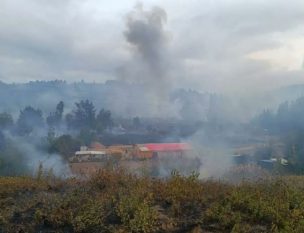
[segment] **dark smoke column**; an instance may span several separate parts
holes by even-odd
[[[123,33],[127,41],[131,46],[134,60],[137,67],[127,67],[130,69],[138,70],[137,73],[129,72],[133,74],[130,80],[135,80],[144,84],[147,88],[147,93],[155,106],[157,111],[168,111],[167,107],[169,104],[169,92],[171,87],[168,72],[169,56],[167,43],[168,41],[168,33],[165,31],[164,26],[166,22],[167,16],[165,11],[159,7],[155,7],[148,11],[143,10],[142,5],[137,5],[134,10],[127,15],[126,25],[128,29]]]
[[[164,78],[166,68],[164,59],[166,51],[166,44],[167,40],[166,33],[164,30],[163,25],[166,21],[166,12],[162,9],[158,7],[154,7],[151,11],[144,11],[141,6],[137,6],[134,11],[129,14],[127,18],[127,29],[124,34],[128,42],[133,45],[136,51],[141,57],[148,66],[150,75],[155,77],[146,77],[149,78],[160,79]]]

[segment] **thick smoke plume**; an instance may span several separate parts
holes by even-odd
[[[54,153],[50,154],[46,151],[45,144],[45,136],[46,131],[42,134],[36,132],[30,136],[24,137],[13,135],[8,132],[1,132],[3,145],[0,149],[0,156],[1,168],[0,175],[36,175],[39,169],[43,169],[41,171],[60,177],[66,177],[72,175],[68,164],[61,155]],[[42,129],[39,131],[43,131]]]
[[[68,83],[60,81],[46,82],[35,82],[24,84],[10,84],[0,83],[0,111],[11,112],[14,116],[18,116],[19,110],[28,105],[41,108],[43,112],[49,112],[51,107],[63,99],[70,112],[74,102],[86,99],[93,101],[99,109],[103,108],[111,110],[114,116],[121,117],[159,117],[166,118],[166,122],[170,121],[171,117],[178,117],[184,120],[186,125],[190,123],[198,123],[194,130],[185,130],[197,133],[189,138],[189,132],[182,138],[183,133],[173,131],[169,141],[187,140],[198,149],[202,167],[201,171],[202,177],[214,177],[222,175],[232,164],[229,151],[234,145],[228,143],[226,138],[237,138],[240,132],[233,133],[229,127],[233,125],[238,125],[241,120],[247,122],[258,109],[267,107],[267,103],[276,103],[279,94],[271,93],[266,95],[252,96],[245,95],[247,99],[237,94],[230,99],[224,96],[188,90],[174,90],[176,82],[180,88],[187,76],[196,76],[211,83],[216,82],[225,89],[236,86],[235,89],[240,88],[234,83],[227,84],[231,76],[244,77],[248,69],[252,73],[252,68],[246,62],[239,62],[238,57],[234,53],[228,54],[237,67],[239,63],[244,67],[238,72],[219,55],[227,48],[232,51],[237,50],[235,47],[229,48],[226,43],[228,40],[220,34],[203,32],[212,37],[201,38],[204,43],[197,45],[190,43],[191,50],[201,50],[208,55],[208,45],[215,51],[209,51],[215,58],[210,62],[207,56],[199,59],[191,56],[178,57],[178,47],[170,48],[170,33],[166,30],[167,16],[166,11],[158,6],[147,10],[139,4],[126,16],[124,38],[129,47],[129,55],[123,65],[117,60],[113,59],[115,64],[119,64],[118,74],[120,79],[124,80],[109,81],[105,84],[85,83]],[[61,175],[61,171],[67,170],[67,164],[57,155],[49,155],[39,148],[39,139],[37,142],[11,137],[12,143],[17,145],[23,156],[24,167],[32,171],[38,168],[41,162],[46,169],[53,169],[56,174]],[[211,43],[213,36],[222,39],[224,43],[220,46],[217,40]],[[210,22],[199,19],[207,23],[201,26],[207,31]],[[178,44],[182,44],[185,36],[178,38]],[[78,54],[77,61],[84,55]],[[183,64],[182,60],[186,61],[190,64]],[[36,138],[42,138],[46,133]],[[95,67],[91,63],[88,67]],[[252,140],[248,134],[248,141]],[[291,94],[295,95],[294,88]],[[206,51],[201,48],[206,46]],[[214,59],[217,64],[212,64]],[[221,51],[218,55],[216,51]],[[228,78],[226,82],[223,78]],[[100,50],[96,49],[101,55]],[[99,60],[91,58],[90,60]],[[175,32],[174,36],[178,36]]]
[[[126,25],[127,25],[127,29],[124,34],[127,41],[134,47],[135,53],[139,55],[143,60],[149,72],[142,77],[144,81],[149,83],[153,81],[156,83],[162,82],[165,77],[166,73],[166,60],[165,58],[166,54],[167,34],[164,28],[167,16],[165,11],[158,7],[154,7],[151,11],[147,11],[143,10],[142,6],[140,4],[128,15]]]
[[[169,34],[165,29],[167,17],[166,11],[159,7],[154,7],[150,10],[144,10],[142,5],[138,5],[126,16],[126,30],[124,33],[126,40],[131,47],[131,60],[123,69],[122,77],[128,81],[135,81],[143,84],[147,96],[150,101],[149,106],[155,109],[155,113],[161,113],[162,116],[172,116],[174,112],[177,112],[176,108],[169,103],[169,97],[172,86],[170,79],[170,68],[172,65],[172,59],[170,58],[168,46],[169,40]]]
[[[39,167],[42,166],[43,171],[46,172],[50,172],[54,175],[60,177],[66,177],[71,175],[71,172],[69,166],[67,162],[63,160],[62,156],[61,156],[57,154],[49,154],[46,152],[42,150],[37,149],[37,146],[23,140],[18,143],[18,148],[21,152],[25,159],[26,163],[24,164],[29,171],[34,175],[38,172]]]

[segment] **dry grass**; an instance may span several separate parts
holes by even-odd
[[[196,173],[187,177],[174,173],[169,179],[154,179],[147,177],[139,177],[121,170],[117,171],[101,171],[89,179],[83,180],[73,178],[64,180],[41,176],[37,178],[23,177],[0,177],[0,232],[158,232],[287,232],[304,232],[304,177],[288,177],[252,182],[244,182],[237,185],[229,184],[218,181],[200,181]]]

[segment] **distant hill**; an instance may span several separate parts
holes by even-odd
[[[257,96],[253,96],[246,99],[241,96],[234,99],[223,95],[211,93],[202,93],[195,90],[178,89],[170,92],[167,99],[150,91],[148,86],[116,80],[110,80],[103,83],[94,83],[80,82],[70,83],[60,80],[52,81],[37,81],[25,83],[15,83],[9,84],[0,82],[0,112],[6,111],[12,113],[16,118],[21,108],[29,105],[41,109],[45,114],[53,111],[57,103],[62,100],[65,104],[66,113],[73,108],[75,102],[86,99],[92,101],[97,109],[105,108],[111,110],[114,116],[125,117],[132,117],[136,116],[147,117],[175,117],[190,120],[207,120],[212,118],[217,120],[230,119],[248,119],[254,112],[258,112],[262,109],[272,107],[276,108],[281,102],[298,98],[304,94],[304,85],[295,85],[282,88]]]
[[[93,102],[97,109],[104,108],[111,110],[114,115],[129,117],[135,116],[154,117],[182,117],[192,119],[193,117],[197,118],[199,113],[201,120],[206,119],[211,102],[215,99],[215,95],[211,95],[206,93],[200,93],[196,91],[192,91],[181,89],[167,94],[171,97],[167,99],[152,95],[147,92],[147,88],[142,84],[134,84],[121,81],[110,80],[104,83],[88,83],[84,82],[70,83],[58,80],[52,81],[39,81],[17,84],[7,84],[0,81],[0,112],[3,111],[9,112],[16,116],[19,114],[19,110],[29,105],[40,108],[45,113],[52,112],[59,101],[64,101],[66,107],[66,111],[70,111],[73,107],[74,103],[80,100],[88,99]],[[182,115],[179,111],[183,111]],[[211,104],[214,108],[214,103]]]
[[[38,81],[20,84],[10,84],[0,83],[0,111],[7,111],[18,115],[19,109],[23,108],[28,105],[32,105],[41,109],[45,112],[49,112],[53,110],[57,103],[62,100],[68,109],[72,108],[74,103],[80,100],[87,99],[91,100],[97,108],[106,108],[118,113],[138,113],[136,108],[139,108],[143,97],[143,94],[139,85],[134,85],[118,81],[109,81],[105,83],[89,83],[83,82],[73,83],[69,83],[59,80],[53,81]],[[131,109],[133,105],[135,109]]]

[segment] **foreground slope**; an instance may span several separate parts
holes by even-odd
[[[287,177],[252,183],[246,182],[235,185],[210,180],[204,181],[199,180],[195,174],[186,178],[175,173],[170,178],[165,180],[134,176],[121,171],[115,172],[101,171],[93,177],[83,180],[75,178],[63,180],[57,179],[49,175],[34,178],[26,177],[0,177],[0,232],[157,232],[304,232],[304,177]]]

